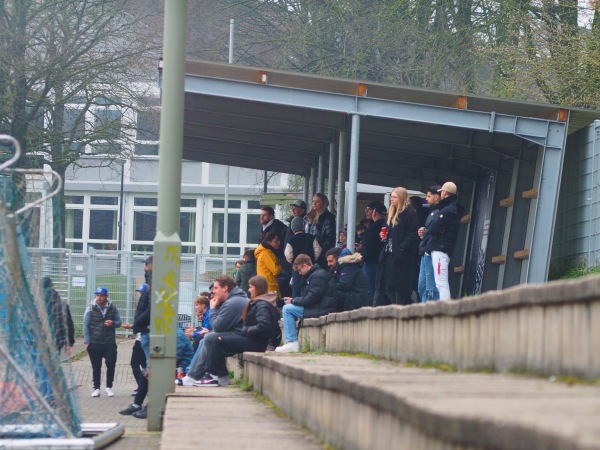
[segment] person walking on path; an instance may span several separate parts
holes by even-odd
[[[106,380],[106,394],[110,397],[114,396],[112,389],[114,378],[117,357],[116,328],[121,327],[121,318],[117,307],[109,300],[107,287],[98,287],[95,292],[95,298],[89,305],[84,314],[83,320],[84,340],[93,370],[93,388],[92,397],[100,397],[100,387],[102,363],[103,358],[107,367]]]

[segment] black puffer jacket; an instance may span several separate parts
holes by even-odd
[[[275,293],[267,293],[251,300],[244,311],[242,315],[244,319],[244,325],[242,331],[242,335],[255,338],[267,342],[271,339],[276,332],[278,325],[279,314],[276,305],[276,301],[277,297]]]
[[[438,219],[433,222],[428,229],[428,233],[431,237],[431,241],[427,245],[427,252],[434,251],[439,251],[445,253],[450,257],[452,257],[459,231],[460,225],[460,218],[464,210],[464,208],[458,204],[458,196],[452,196],[441,200],[438,205],[439,212]]]
[[[338,266],[336,271],[335,280],[338,300],[342,311],[347,311],[360,308],[364,306],[372,306],[372,295],[368,279],[366,275],[362,270],[362,257],[360,253],[354,253],[354,254],[342,257],[338,259]]]
[[[339,310],[335,283],[330,274],[325,270],[315,265],[310,270],[304,278],[302,289],[302,295],[292,299],[292,304],[304,307],[303,318],[315,317],[319,317]]]

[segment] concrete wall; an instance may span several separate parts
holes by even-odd
[[[493,291],[464,300],[411,305],[406,307],[394,306],[368,308],[331,315],[317,319],[305,319],[301,331],[301,348],[322,348],[328,352],[364,353],[392,360],[421,363],[446,363],[463,370],[527,373],[545,375],[572,375],[592,379],[600,378],[600,327],[596,326],[600,321],[600,276],[593,276],[577,280],[536,285],[523,285],[502,291]]]

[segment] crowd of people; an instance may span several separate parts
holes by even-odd
[[[302,319],[324,316],[330,313],[391,304],[406,305],[416,301],[450,300],[448,268],[458,234],[462,207],[458,204],[457,187],[452,181],[440,186],[432,186],[427,189],[424,208],[421,197],[410,197],[406,188],[398,187],[391,191],[389,209],[381,202],[371,201],[365,209],[365,216],[356,227],[356,244],[353,252],[348,248],[346,227],[336,237],[336,217],[328,210],[329,200],[322,192],[314,195],[311,209],[301,200],[294,201],[288,227],[276,218],[273,207],[263,206],[260,217],[260,242],[256,249],[247,249],[236,265],[233,276],[223,275],[216,278],[209,291],[200,293],[193,302],[198,326],[178,330],[177,357],[178,376],[175,381],[179,385],[209,387],[229,385],[229,378],[225,362],[228,355],[249,351],[264,352],[270,347],[277,353],[299,352],[298,331]],[[132,323],[122,323],[117,307],[110,301],[106,287],[98,287],[84,315],[84,340],[93,369],[93,397],[100,397],[101,368],[103,359],[107,368],[105,393],[111,397],[117,351],[115,330],[120,327],[132,330],[136,335],[131,361],[132,371],[138,384],[133,403],[119,413],[145,419],[147,410],[142,406],[148,391],[150,304],[152,278],[152,255],[144,261],[145,282],[137,289],[139,299]],[[44,286],[48,303],[60,304],[52,295],[51,286],[46,279]],[[72,346],[72,337],[57,336],[57,346]],[[279,323],[281,318],[283,325],[283,337]]]

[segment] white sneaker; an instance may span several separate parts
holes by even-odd
[[[105,390],[106,393],[108,397],[113,397],[115,395],[113,391],[112,392],[112,388],[107,387]]]
[[[296,342],[289,342],[275,349],[275,352],[284,353],[295,353],[299,352],[299,345],[298,341],[294,341]]]
[[[91,397],[99,397],[100,395],[100,389],[95,389],[92,394]]]
[[[193,386],[195,381],[197,381],[187,375],[182,378],[181,379],[181,385],[186,386]]]

